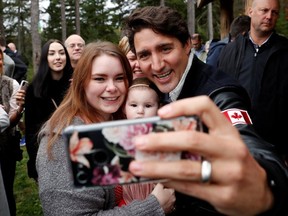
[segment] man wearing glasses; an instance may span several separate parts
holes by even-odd
[[[194,33],[191,37],[192,49],[192,51],[201,61],[206,62],[207,54],[205,50],[205,46],[202,42],[202,38],[200,34],[195,33],[195,35]]]
[[[73,69],[75,68],[77,63],[81,56],[84,49],[85,43],[84,39],[80,36],[76,34],[71,34],[65,41],[65,45],[69,54],[69,55]]]

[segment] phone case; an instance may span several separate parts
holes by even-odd
[[[128,169],[129,164],[133,159],[142,160],[174,160],[185,159],[200,160],[202,157],[186,152],[178,152],[174,153],[162,152],[153,153],[149,152],[143,152],[136,150],[132,144],[131,140],[134,136],[142,134],[155,133],[184,130],[197,130],[202,131],[202,124],[197,116],[190,116],[188,117],[181,117],[170,119],[163,119],[156,117],[128,120],[119,120],[87,125],[69,126],[63,130],[63,134],[65,138],[67,146],[67,153],[73,178],[74,186],[78,188],[101,186],[107,186],[115,184],[124,184],[157,181],[165,181],[165,179],[150,179],[138,177],[131,174]]]
[[[22,80],[20,84],[20,88],[21,90],[25,90],[26,91],[29,83],[27,82],[29,81],[23,80]]]

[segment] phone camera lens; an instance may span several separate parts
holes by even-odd
[[[94,152],[92,157],[94,164],[99,166],[104,165],[108,163],[108,157],[109,159],[107,152],[104,150],[100,150],[102,149],[98,150],[97,150]]]
[[[88,181],[88,176],[87,172],[86,172],[82,170],[83,171],[79,171],[76,176],[76,178],[79,184],[86,184]]]

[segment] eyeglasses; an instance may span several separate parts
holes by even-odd
[[[75,44],[71,43],[73,44],[69,44],[68,47],[72,49],[76,48],[76,46],[80,48],[82,48],[86,45],[82,43]]]

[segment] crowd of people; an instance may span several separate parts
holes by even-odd
[[[22,154],[19,143],[19,138],[17,135],[17,125],[22,117],[24,109],[24,103],[18,103],[17,105],[18,96],[16,95],[19,88],[19,84],[16,80],[5,75],[4,74],[3,64],[4,60],[4,52],[0,48],[0,105],[2,110],[1,115],[3,117],[8,114],[8,122],[1,121],[0,146],[0,164],[3,181],[3,187],[5,188],[6,200],[5,202],[7,202],[9,207],[10,215],[16,215],[16,204],[14,196],[14,183],[16,167],[16,162],[22,159]],[[0,193],[3,195],[3,192]]]
[[[213,44],[207,52],[199,34],[190,35],[186,21],[177,10],[164,6],[149,6],[135,9],[123,22],[123,35],[118,44],[106,41],[86,42],[80,35],[72,34],[63,42],[52,38],[43,45],[38,70],[27,90],[19,89],[19,82],[10,70],[6,75],[5,50],[9,49],[16,56],[17,50],[12,42],[7,45],[1,42],[0,57],[0,167],[0,215],[16,215],[15,200],[13,194],[13,186],[16,165],[15,150],[10,143],[24,112],[26,145],[29,156],[28,167],[28,175],[37,182],[43,215],[166,215],[175,216],[195,215],[199,216],[216,215],[258,215],[269,216],[288,215],[288,208],[286,204],[288,196],[288,148],[285,142],[285,129],[280,122],[287,118],[284,112],[288,104],[288,73],[288,39],[276,33],[275,28],[279,16],[280,4],[279,0],[253,0],[247,15],[236,17],[230,26],[230,35],[224,40]],[[147,178],[165,178],[169,181],[158,183],[123,185],[114,185],[110,187],[96,187],[80,190],[73,187],[71,172],[67,156],[66,141],[61,131],[70,125],[81,125],[120,120],[150,117],[157,115],[164,119],[187,115],[198,115],[204,126],[203,131],[181,130],[135,136],[132,141],[137,149],[146,152],[185,152],[200,155],[202,160],[183,159],[174,161],[135,160],[130,163],[129,170],[133,175]]]

